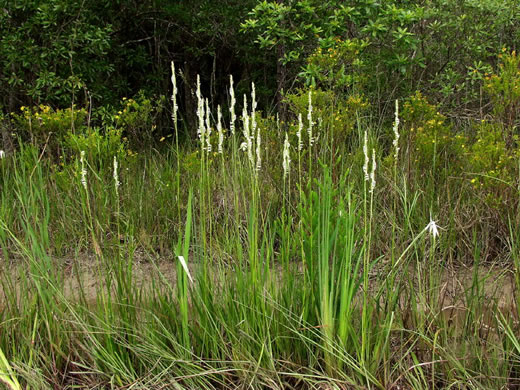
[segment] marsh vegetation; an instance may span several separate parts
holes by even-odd
[[[484,5],[427,4],[382,6],[366,0],[347,8],[335,1],[251,2],[241,6],[222,2],[230,25],[216,37],[237,50],[224,65],[241,69],[240,76],[206,69],[207,51],[199,52],[201,77],[193,73],[194,62],[168,62],[150,76],[156,87],[124,97],[124,52],[110,65],[111,39],[126,37],[128,46],[142,41],[119,29],[113,37],[99,26],[93,10],[76,17],[76,34],[68,44],[91,47],[91,53],[72,50],[65,66],[57,56],[54,69],[70,69],[73,75],[27,76],[28,90],[14,93],[3,109],[0,169],[0,384],[10,389],[80,388],[147,389],[512,389],[520,387],[520,161],[518,133],[520,106],[520,60],[514,49],[518,36],[518,5],[491,0]],[[34,8],[37,1],[5,9],[5,38],[16,31],[28,34],[48,17],[59,25],[58,15],[77,12],[75,6],[62,8]],[[454,52],[449,44],[460,27],[472,38]],[[98,71],[73,72],[86,59],[82,55],[98,57]],[[255,68],[240,61],[240,53],[257,54],[259,46],[264,54]],[[229,40],[238,31],[257,40],[254,48]],[[187,16],[189,5],[181,5],[156,11]],[[26,63],[12,58],[1,65],[21,72]],[[209,31],[180,20],[192,27],[200,46]],[[97,76],[117,72],[113,90]],[[200,7],[198,15],[213,20],[208,8]],[[125,7],[111,23],[129,18]],[[136,57],[137,65],[128,61],[125,66],[147,69]],[[274,69],[268,63],[269,55],[275,55]],[[140,77],[126,79],[140,86]],[[494,21],[482,16],[493,11]]]

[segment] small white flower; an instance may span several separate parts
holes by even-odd
[[[427,231],[435,238],[439,236],[438,227],[436,223],[433,219],[430,219],[430,221],[426,227],[425,230]]]
[[[0,159],[4,158],[5,156],[5,152],[2,150],[0,150]]]

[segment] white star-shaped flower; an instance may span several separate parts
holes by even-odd
[[[430,221],[426,227],[425,230],[427,230],[434,238],[438,236],[439,236],[438,227],[436,223],[433,219],[430,219]]]

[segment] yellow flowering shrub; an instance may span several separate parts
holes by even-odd
[[[468,165],[467,170],[473,174],[470,181],[474,189],[483,192],[485,200],[490,206],[497,208],[501,205],[510,204],[517,196],[516,188],[518,179],[519,139],[517,131],[520,115],[520,60],[515,51],[509,53],[504,47],[498,57],[500,63],[495,73],[484,75],[484,89],[492,104],[492,109],[489,119],[480,121],[475,127],[475,139],[472,145],[467,161]]]
[[[450,172],[459,171],[462,167],[463,157],[468,147],[468,141],[466,136],[454,132],[451,125],[447,121],[445,116],[440,113],[435,105],[430,104],[421,93],[417,92],[405,102],[401,115],[402,131],[401,138],[406,146],[404,150],[409,150],[405,157],[409,159],[409,166],[424,172],[431,172],[435,175],[439,175],[441,168],[445,170],[449,166]]]
[[[40,106],[28,107],[22,106],[19,113],[13,113],[12,117],[17,131],[22,140],[30,142],[34,145],[41,148],[46,147],[46,151],[53,156],[57,155],[61,144],[66,135],[72,132],[80,132],[85,125],[87,116],[87,109],[74,107],[63,109],[54,109],[47,105],[38,105]]]
[[[519,124],[520,112],[520,58],[515,51],[507,53],[505,47],[499,57],[499,65],[496,74],[486,75],[484,85],[484,90],[490,98],[493,105],[493,115],[494,119],[502,123],[505,127],[509,137],[508,141],[509,145],[512,141],[511,137],[513,133],[512,129]]]
[[[124,135],[128,138],[129,144],[134,148],[139,148],[150,144],[154,139],[157,129],[156,122],[158,117],[162,112],[166,101],[164,95],[155,101],[145,96],[142,91],[133,99],[123,98],[121,102],[121,108],[114,116],[115,125],[118,129],[122,130]]]
[[[502,126],[488,121],[482,121],[476,127],[476,138],[467,156],[467,170],[470,175],[470,182],[473,188],[483,192],[486,202],[493,207],[499,207],[502,202],[511,200],[511,196],[515,196],[516,192],[516,187],[515,182],[518,176],[518,170],[517,166],[520,155],[518,149],[508,148],[504,130]],[[515,144],[518,142],[518,137],[513,135]]]

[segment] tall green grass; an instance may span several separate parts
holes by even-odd
[[[441,227],[457,217],[457,210],[411,185],[399,173],[399,159],[392,168],[385,167],[375,131],[359,118],[359,140],[349,145],[336,145],[329,129],[316,129],[310,108],[302,148],[293,145],[288,175],[282,174],[282,142],[286,137],[266,122],[256,124],[262,138],[260,170],[239,147],[244,137],[238,133],[228,134],[223,155],[208,151],[205,142],[181,145],[177,141],[161,154],[152,151],[114,165],[92,160],[89,155],[68,157],[67,167],[57,168],[32,146],[23,146],[15,154],[0,161],[0,242],[3,256],[0,305],[0,381],[10,388],[188,388],[325,389],[332,388],[495,389],[515,386],[519,377],[518,298],[518,236],[513,222],[510,237],[515,289],[510,295],[511,305],[502,305],[500,284],[508,280],[482,262],[480,244],[476,232],[471,241],[471,272],[456,271],[450,249],[448,227],[435,236],[428,221],[439,218]],[[365,181],[362,159],[365,127],[377,170]],[[253,127],[254,112],[244,111],[243,120]],[[423,188],[433,188],[426,174]],[[464,186],[453,186],[452,191],[461,194]],[[81,180],[82,167],[87,178],[85,187]],[[309,134],[320,136],[310,143]]]

